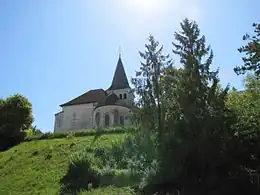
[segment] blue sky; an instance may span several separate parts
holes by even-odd
[[[1,70],[0,85],[0,97],[4,98],[15,93],[20,93],[26,96],[33,103],[33,111],[36,126],[44,131],[53,131],[54,114],[60,110],[59,105],[93,88],[106,88],[110,85],[118,58],[118,47],[122,47],[122,58],[128,77],[134,76],[135,71],[139,68],[140,63],[139,50],[143,50],[149,33],[153,34],[164,46],[166,53],[171,53],[173,37],[173,33],[178,30],[180,21],[186,17],[192,20],[196,20],[215,54],[213,68],[220,67],[220,76],[222,85],[229,83],[238,88],[242,87],[242,77],[234,74],[233,67],[241,62],[241,56],[236,49],[243,44],[241,37],[248,32],[252,32],[251,23],[260,21],[259,14],[260,0],[216,0],[129,0],[22,0],[0,0],[0,66]]]

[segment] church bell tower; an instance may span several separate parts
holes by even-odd
[[[132,105],[134,100],[134,96],[130,87],[129,84],[121,58],[121,54],[119,54],[119,58],[117,64],[114,74],[112,82],[110,86],[107,90],[107,93],[110,94],[116,94],[120,100],[125,102],[127,104]]]

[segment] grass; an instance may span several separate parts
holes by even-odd
[[[9,150],[0,153],[0,194],[13,195],[35,195],[39,194],[48,195],[55,195],[60,193],[61,186],[60,181],[67,173],[69,165],[69,157],[76,152],[88,148],[94,148],[101,147],[103,148],[110,147],[112,142],[116,140],[120,140],[124,139],[125,134],[107,134],[107,135],[79,137],[72,137],[56,139],[42,140],[36,140],[23,143],[14,147]],[[92,191],[82,192],[81,195],[86,195],[91,194],[95,195],[100,194],[109,194],[113,195],[122,194],[126,195],[130,193],[130,191],[124,188],[118,188],[110,186],[110,187],[99,188]]]
[[[70,137],[74,137],[93,136],[99,135],[116,134],[125,133],[130,132],[135,130],[135,128],[134,126],[130,126],[122,127],[118,126],[120,127],[114,127],[96,130],[97,129],[79,130],[73,130],[73,132],[69,131],[61,132],[63,131],[61,131],[54,133],[47,132],[47,133],[35,135],[30,135],[26,136],[25,141],[30,141],[52,139],[63,138]]]
[[[82,192],[78,195],[130,195],[132,194],[132,190],[128,188],[119,188],[111,186],[107,187],[106,187],[93,190]]]

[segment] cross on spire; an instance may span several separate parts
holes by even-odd
[[[124,68],[121,57],[121,52],[119,52],[119,57],[118,61],[114,75],[111,86],[107,89],[112,90],[116,90],[121,89],[130,88],[126,74]]]
[[[121,58],[122,52],[121,46],[119,46],[119,58]]]

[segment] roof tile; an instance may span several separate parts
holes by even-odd
[[[110,90],[115,90],[119,89],[130,88],[126,74],[124,68],[120,55],[119,58],[116,69],[114,75],[113,80],[111,86],[107,89]]]
[[[97,103],[101,102],[105,99],[107,94],[106,93],[103,89],[95,89],[87,92],[76,98],[61,105],[60,105],[61,107],[65,106],[76,105],[90,103]]]

